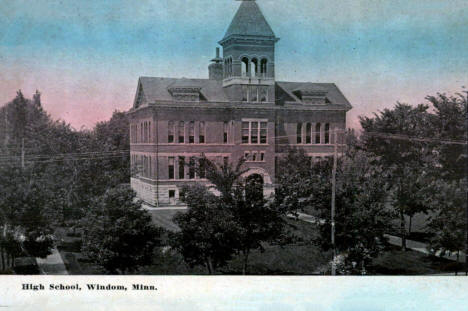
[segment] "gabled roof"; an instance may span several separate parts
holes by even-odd
[[[228,104],[229,100],[226,94],[221,81],[206,79],[188,79],[184,78],[180,79],[174,78],[150,77],[140,77],[137,92],[136,99],[138,98],[138,94],[142,94],[141,99],[138,106],[143,105],[161,102],[170,102],[174,100],[170,90],[175,87],[178,88],[190,88],[199,89],[200,97],[200,102],[213,103],[221,103]],[[325,93],[329,103],[321,107],[321,109],[333,109],[335,108],[348,110],[353,108],[335,84],[331,83],[290,82],[276,82],[277,92],[277,104],[281,105],[290,103],[308,106],[312,106],[303,103],[301,99],[294,93],[298,90],[306,90],[321,91]]]
[[[254,0],[243,0],[241,4],[228,29],[222,41],[233,35],[259,36],[275,38],[276,37],[272,29],[266,20],[259,7]]]
[[[173,98],[169,90],[173,87],[187,87],[200,88],[200,92],[205,100],[211,102],[227,102],[228,100],[225,94],[222,86],[222,82],[214,80],[204,79],[187,79],[185,78],[181,79],[173,78],[151,77],[140,77],[139,82],[139,86],[143,89],[145,102],[141,104],[153,103],[160,101],[172,101]]]

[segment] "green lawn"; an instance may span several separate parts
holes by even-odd
[[[418,252],[409,250],[407,251],[403,251],[398,247],[391,247],[372,262],[374,263],[369,269],[372,274],[381,275],[413,275],[436,274],[455,272],[456,270],[461,271],[463,268],[463,264],[435,256],[431,256]]]

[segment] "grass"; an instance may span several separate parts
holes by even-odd
[[[451,273],[457,271],[462,271],[463,267],[462,263],[457,263],[450,260],[409,250],[407,251],[403,251],[398,247],[391,247],[377,258],[373,260],[373,265],[369,267],[369,271],[373,274],[382,275],[417,275]]]

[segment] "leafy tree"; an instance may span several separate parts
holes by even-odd
[[[466,207],[467,203],[466,198],[466,181],[452,181],[436,180],[432,186],[433,190],[432,195],[427,198],[427,204],[432,205],[434,213],[430,218],[426,230],[430,235],[429,248],[434,252],[439,252],[442,257],[448,253],[456,253],[458,262],[460,256],[460,252],[465,248],[465,219]]]
[[[391,220],[394,215],[385,206],[386,191],[384,174],[381,168],[372,164],[371,161],[365,153],[354,148],[349,148],[344,156],[339,159],[337,169],[335,223],[336,250],[344,257],[344,273],[356,273],[364,267],[384,249],[386,242],[384,235],[389,229]],[[320,161],[311,166],[310,160],[302,151],[292,149],[280,162],[281,169],[279,173],[276,203],[287,210],[293,209],[297,206],[311,214],[317,219],[315,224],[320,232],[319,237],[315,241],[324,250],[330,250],[333,246],[331,242],[331,180],[332,164],[330,160]],[[303,163],[307,163],[305,168]]]
[[[200,172],[202,170],[214,189],[218,192],[219,196],[209,194],[199,186],[184,194],[189,210],[187,214],[177,216],[175,220],[181,226],[182,232],[178,235],[180,239],[174,243],[182,243],[182,247],[188,243],[197,250],[191,249],[192,254],[204,254],[204,256],[195,256],[199,258],[197,263],[206,262],[207,254],[211,254],[212,266],[220,267],[230,259],[233,253],[241,254],[243,261],[242,273],[247,274],[249,256],[253,250],[263,250],[263,243],[271,242],[283,238],[285,225],[284,214],[273,205],[266,202],[263,196],[263,182],[259,183],[255,178],[244,180],[241,176],[247,171],[242,168],[244,160],[239,160],[235,166],[231,163],[224,163],[220,165],[204,157],[197,162],[202,164],[194,168]],[[212,268],[208,268],[209,272],[213,272]],[[186,237],[185,241],[180,237]],[[190,262],[193,256],[189,257]],[[229,244],[224,244],[226,240]],[[184,257],[188,255],[186,251]],[[222,241],[218,240],[222,237]]]
[[[467,131],[465,123],[467,108],[467,91],[453,96],[448,96],[440,93],[435,96],[429,96],[425,98],[431,103],[434,111],[430,117],[429,137],[446,142],[434,144],[434,150],[437,156],[436,172],[438,177],[441,177],[447,180],[458,180],[466,177],[466,170],[467,160],[464,143],[468,140]]]
[[[215,273],[217,269],[225,265],[232,257],[235,252],[234,244],[235,228],[235,222],[233,216],[225,206],[220,204],[219,200],[215,195],[208,191],[206,187],[202,185],[195,185],[191,186],[185,186],[182,190],[182,198],[189,208],[186,213],[178,213],[174,218],[174,222],[180,227],[181,231],[171,235],[171,246],[180,252],[188,264],[192,267],[198,265],[202,265],[206,267],[209,274]]]
[[[30,167],[22,168],[15,166],[1,166],[0,171],[0,224],[2,228],[2,232],[3,250],[13,257],[18,256],[18,246],[27,256],[40,257],[45,257],[50,254],[54,244],[52,232],[54,221],[57,217],[54,207],[51,203],[53,194],[49,190]]]
[[[432,143],[426,139],[431,117],[428,111],[429,105],[419,105],[415,107],[406,104],[398,103],[393,109],[385,109],[381,112],[374,114],[374,118],[361,117],[360,121],[364,131],[362,137],[362,148],[372,155],[376,164],[383,167],[387,175],[389,188],[389,195],[392,205],[399,215],[400,219],[400,234],[402,238],[402,248],[406,249],[406,216],[410,217],[410,222],[415,213],[428,212],[428,207],[421,202],[427,194],[427,173],[433,168],[435,161]]]
[[[151,264],[154,250],[160,243],[161,229],[157,228],[152,224],[151,217],[147,212],[141,208],[141,202],[136,200],[134,191],[126,186],[120,186],[109,190],[103,195],[94,201],[87,215],[83,221],[86,225],[84,229],[82,251],[91,260],[112,274],[117,273],[125,273],[135,271],[143,266]]]

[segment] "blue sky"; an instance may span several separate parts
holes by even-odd
[[[126,110],[130,108],[139,76],[207,77],[207,68],[217,43],[223,36],[240,2],[231,0],[144,0],[138,1],[116,0],[107,1],[35,0],[0,0],[0,105],[10,100],[20,87],[28,97],[38,88],[42,93],[45,107],[55,117],[71,122],[74,127],[91,126],[97,121],[108,119],[114,109]],[[258,0],[261,9],[280,40],[277,45],[276,64],[277,80],[324,82],[335,82],[355,107],[349,114],[348,126],[356,126],[358,115],[368,114],[401,101],[416,104],[423,102],[425,96],[439,92],[458,93],[467,83],[468,47],[468,4],[461,0],[313,0]]]

